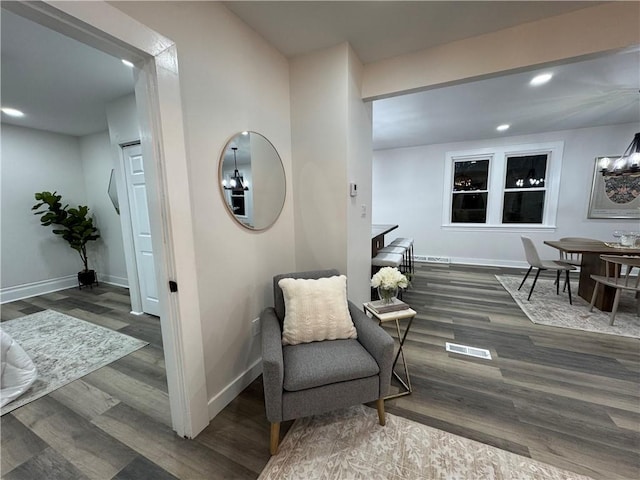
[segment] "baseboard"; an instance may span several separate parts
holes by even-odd
[[[78,282],[77,275],[70,275],[62,277],[20,285],[0,289],[0,304],[14,301],[45,294],[78,286]]]
[[[220,392],[208,401],[208,407],[209,419],[212,419],[221,411],[247,387],[252,382],[262,373],[262,359],[260,358],[244,372],[230,383]]]
[[[414,261],[417,263],[447,263],[461,265],[469,265],[493,267],[524,268],[528,268],[529,264],[525,261],[515,261],[492,259],[484,259],[460,257],[450,257],[427,255],[414,255]],[[436,261],[428,261],[427,258],[434,258]]]
[[[98,273],[98,280],[99,282],[126,288],[129,288],[128,280],[127,278],[111,275],[105,275]]]

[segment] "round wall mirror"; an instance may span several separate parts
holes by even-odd
[[[279,155],[273,145],[261,134],[254,132],[242,132],[232,137],[226,145],[222,154],[219,164],[219,175],[220,189],[225,205],[232,216],[241,226],[253,230],[265,230],[275,223],[280,214],[284,204],[286,192],[286,183],[284,169]]]

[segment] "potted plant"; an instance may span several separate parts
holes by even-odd
[[[34,215],[39,215],[42,226],[53,225],[58,228],[54,229],[53,233],[60,236],[69,243],[70,247],[78,252],[82,260],[84,269],[77,274],[80,287],[97,283],[95,271],[89,269],[87,251],[86,247],[88,242],[97,240],[100,236],[97,229],[93,223],[93,218],[88,217],[89,207],[80,205],[76,208],[68,208],[68,204],[63,207],[60,201],[62,197],[55,192],[43,191],[35,194],[35,198],[39,203],[33,206],[31,210],[38,210],[45,206],[45,209],[35,212]]]
[[[383,303],[388,304],[392,303],[394,298],[397,296],[399,288],[407,288],[409,284],[407,277],[394,267],[383,267],[371,277],[371,286],[377,289],[379,298]]]

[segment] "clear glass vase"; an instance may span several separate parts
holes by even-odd
[[[385,304],[392,304],[393,300],[397,295],[398,291],[398,287],[387,289],[389,288],[385,288],[379,287],[377,288],[379,299]]]

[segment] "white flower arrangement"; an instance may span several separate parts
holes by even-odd
[[[409,283],[407,277],[394,267],[383,267],[376,273],[375,273],[371,279],[371,287],[378,288],[389,290],[397,288],[407,288]]]

